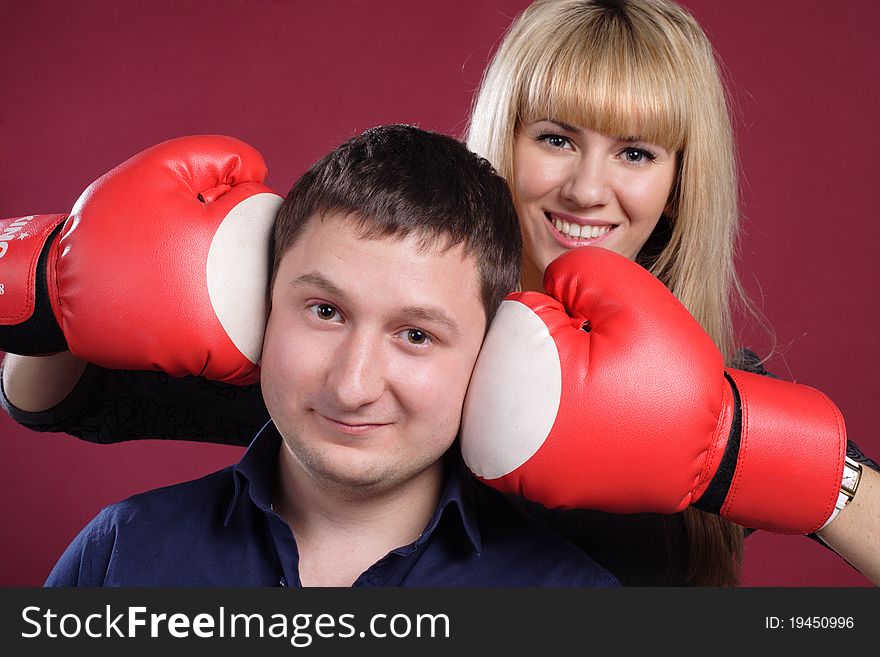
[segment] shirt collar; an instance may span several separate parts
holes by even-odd
[[[242,458],[233,468],[234,492],[225,516],[224,525],[229,525],[236,507],[247,499],[264,512],[272,513],[272,488],[282,439],[271,419],[255,436]],[[482,548],[479,526],[478,504],[474,497],[475,485],[465,468],[456,443],[447,456],[444,485],[439,502],[431,519],[419,538],[412,547],[416,549],[428,541],[444,517],[450,514],[459,519],[459,527],[475,552],[479,554]]]
[[[224,525],[228,526],[237,505],[242,502],[246,491],[252,503],[265,512],[271,512],[272,502],[272,487],[282,439],[271,419],[264,425],[251,442],[242,458],[233,468],[234,492],[225,516]]]
[[[463,463],[456,443],[447,455],[446,474],[444,487],[438,504],[432,517],[421,536],[416,542],[417,546],[427,541],[445,516],[450,514],[459,519],[461,529],[478,556],[482,550],[481,535],[479,529],[479,507],[475,497],[475,483]]]

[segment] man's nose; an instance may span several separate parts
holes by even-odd
[[[363,332],[354,331],[335,353],[329,368],[327,383],[330,392],[341,410],[353,411],[379,399],[385,389],[386,383],[386,372],[385,361],[380,338]]]

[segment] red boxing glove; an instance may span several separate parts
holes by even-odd
[[[4,271],[0,296],[0,350],[35,356],[67,349],[80,358],[109,368],[165,371],[174,376],[195,375],[235,384],[256,383],[265,321],[271,233],[281,198],[262,183],[268,173],[260,153],[241,141],[225,136],[190,136],[163,142],[129,159],[88,186],[68,215],[38,215],[0,221],[0,262]]]
[[[742,525],[784,533],[809,533],[823,526],[834,510],[842,478],[846,444],[844,422],[838,409],[821,392],[809,387],[730,369],[709,336],[661,282],[640,266],[607,249],[588,247],[569,251],[549,265],[543,281],[548,295],[531,292],[511,294],[502,304],[487,335],[465,401],[461,434],[462,453],[467,466],[485,483],[550,507],[585,508],[622,513],[647,512],[674,513],[694,503]]]

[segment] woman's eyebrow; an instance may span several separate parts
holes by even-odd
[[[569,132],[578,133],[583,132],[583,129],[560,120],[548,117],[540,120],[543,121],[553,123],[557,125],[564,130]],[[639,135],[611,135],[615,140],[632,143],[648,141]]]
[[[540,120],[543,121],[553,123],[557,125],[566,131],[577,133],[581,132],[581,129],[575,126],[569,124],[565,122],[549,117]]]

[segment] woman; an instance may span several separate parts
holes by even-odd
[[[550,262],[570,248],[596,244],[636,260],[659,278],[702,325],[731,365],[761,370],[757,359],[734,351],[731,301],[747,302],[736,276],[733,259],[738,220],[736,168],[728,106],[711,45],[694,19],[676,4],[649,0],[537,0],[514,21],[487,69],[473,108],[468,135],[469,147],[488,158],[511,185],[518,206],[524,240],[523,289],[541,291],[543,272]],[[645,524],[645,535],[659,537],[648,549],[635,540],[642,555],[666,554],[664,571],[693,584],[734,584],[738,581],[744,529],[716,516],[689,507],[682,515],[680,528],[672,517],[657,518],[632,519]],[[599,541],[610,517],[577,518],[577,514],[559,513],[554,524],[578,543]]]
[[[474,108],[468,144],[489,158],[513,186],[522,216],[525,250],[523,288],[540,290],[540,276],[550,260],[572,246],[594,242],[615,250],[649,267],[690,310],[728,357],[733,358],[729,297],[738,291],[731,258],[736,222],[736,188],[729,122],[724,97],[708,42],[696,24],[676,6],[650,3],[538,2],[517,20],[492,62]],[[717,517],[693,510],[670,517],[651,514],[620,516],[595,512],[547,513],[537,508],[629,584],[729,584],[737,582],[743,530]],[[258,388],[230,390],[200,382],[196,389],[187,380],[158,385],[158,377],[102,372],[116,398],[102,400],[105,412],[134,389],[140,398],[152,397],[197,410],[180,414],[196,418],[192,423],[174,426],[165,437],[246,442],[266,416]],[[85,367],[61,354],[64,369],[47,378],[41,373],[31,378],[40,394],[57,397],[48,407],[67,395]],[[589,229],[590,236],[571,237],[577,211],[598,204],[614,206],[620,213]],[[13,358],[4,369],[4,381],[9,398],[28,384],[27,362]],[[608,155],[604,162],[589,159],[580,169],[605,169],[604,176],[571,174],[569,161],[581,161],[581,153]],[[613,86],[598,86],[589,68],[601,73],[603,65]],[[705,111],[685,113],[687,97]],[[123,428],[112,439],[142,437]],[[55,430],[70,430],[67,419],[59,415]],[[545,199],[559,200],[547,217]],[[630,70],[631,83],[614,76]],[[94,429],[101,432],[104,419],[99,417]],[[850,531],[857,544],[865,535]],[[147,417],[141,426],[156,430]],[[687,68],[676,58],[683,53]],[[645,39],[651,48],[638,49]]]

